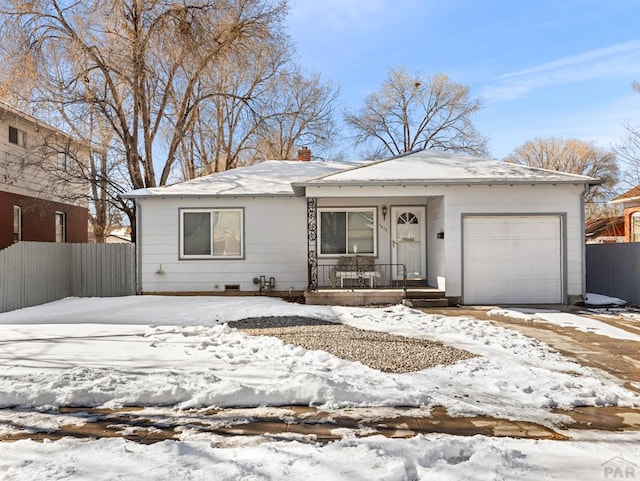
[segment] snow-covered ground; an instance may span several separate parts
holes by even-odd
[[[525,480],[538,481],[544,479],[592,481],[610,479],[637,479],[637,475],[621,477],[630,467],[638,474],[637,440],[622,436],[612,436],[605,440],[576,442],[523,440],[479,436],[461,437],[446,435],[429,435],[406,439],[387,439],[379,436],[361,439],[347,439],[323,446],[293,441],[258,442],[248,438],[240,446],[220,448],[212,441],[190,442],[165,442],[145,446],[119,439],[105,439],[83,442],[67,438],[57,442],[40,444],[28,441],[0,445],[0,480],[14,481],[53,480],[84,481],[141,480],[240,481],[280,481],[284,480],[315,481],[509,480]]]
[[[429,315],[401,306],[385,308],[346,308],[296,305],[272,298],[140,297],[101,299],[70,299],[0,315],[0,406],[48,410],[61,406],[173,405],[176,409],[241,405],[245,406],[309,404],[332,408],[351,406],[445,406],[452,415],[486,415],[553,425],[566,419],[550,412],[550,408],[605,405],[640,406],[640,397],[622,387],[620,381],[602,372],[579,365],[550,350],[547,345],[518,333],[474,318]],[[211,468],[221,475],[215,479],[418,479],[428,474],[449,479],[468,479],[475,470],[485,479],[557,477],[561,479],[602,479],[605,462],[616,456],[637,460],[635,446],[628,438],[597,442],[521,441],[480,437],[428,436],[402,441],[377,438],[345,440],[325,446],[282,441],[221,448],[212,440],[189,440],[142,446],[119,440],[0,443],[0,479],[112,479],[141,472],[141,479],[211,479]],[[410,336],[425,336],[476,353],[479,357],[413,373],[388,374],[317,351],[310,351],[267,337],[251,337],[228,327],[225,322],[247,317],[301,315]],[[113,469],[102,477],[86,474]],[[574,478],[562,474],[581,473]]]
[[[587,306],[623,306],[627,304],[627,301],[616,297],[612,297],[599,294],[595,293],[586,293],[584,301]]]
[[[583,316],[554,310],[543,309],[521,308],[502,309],[498,308],[488,311],[489,316],[503,316],[538,322],[545,322],[564,327],[570,327],[585,332],[593,333],[614,339],[629,340],[640,342],[640,335],[635,334],[600,321]],[[587,304],[594,307],[589,310],[605,316],[613,312],[622,317],[633,320],[640,319],[638,313],[629,313],[619,307],[628,304],[622,299],[591,293],[587,293],[585,297]],[[597,306],[612,306],[604,309]]]

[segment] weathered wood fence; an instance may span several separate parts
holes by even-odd
[[[0,312],[32,306],[72,296],[79,297],[102,297],[132,295],[136,293],[135,277],[135,244],[67,244],[32,242],[20,242],[0,251]]]
[[[640,242],[634,243],[602,244],[587,244],[586,249],[586,282],[587,292],[602,294],[620,298],[633,303],[640,303]]]

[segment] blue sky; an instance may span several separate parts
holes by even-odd
[[[317,72],[340,88],[340,110],[359,108],[366,96],[380,87],[389,67],[404,66],[410,71],[426,74],[445,73],[454,81],[471,86],[471,95],[483,98],[484,109],[473,118],[477,129],[490,139],[489,148],[493,157],[502,158],[529,139],[552,136],[593,141],[606,149],[623,140],[626,124],[640,125],[640,95],[632,90],[631,81],[640,79],[640,0],[290,0],[289,32],[297,47],[300,64],[309,71]],[[345,148],[348,157],[357,157],[355,151]]]

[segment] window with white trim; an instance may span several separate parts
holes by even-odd
[[[634,242],[640,242],[640,212],[634,212],[631,216],[632,237],[631,241]]]
[[[20,206],[14,205],[13,208],[13,243],[18,242],[22,240],[22,210]]]
[[[319,215],[319,255],[323,256],[348,255],[377,255],[376,227],[376,208],[359,208],[326,208],[318,209]]]
[[[187,259],[241,259],[244,255],[244,233],[243,208],[221,208],[217,209],[180,209],[180,258]]]
[[[27,147],[27,135],[26,131],[17,128],[9,125],[9,143],[11,143],[23,147]]]

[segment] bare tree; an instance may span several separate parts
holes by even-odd
[[[625,125],[626,131],[626,135],[619,145],[615,146],[615,151],[619,160],[623,167],[620,182],[628,189],[638,186],[640,183],[640,128],[630,125]]]
[[[488,155],[487,140],[477,132],[471,121],[471,117],[481,109],[481,99],[470,97],[469,87],[453,82],[444,74],[437,74],[431,77],[408,73],[405,68],[390,69],[381,89],[367,96],[364,106],[358,111],[345,113],[345,122],[355,133],[356,145],[370,149],[368,157],[377,158],[389,155],[396,155],[420,148],[428,148],[482,156]]]
[[[16,66],[16,58],[22,61],[21,70],[34,88],[23,97],[26,101],[61,105],[65,109],[89,104],[112,131],[123,154],[127,177],[133,189],[166,184],[176,165],[177,155],[202,103],[214,97],[228,94],[203,81],[219,60],[234,52],[236,56],[248,55],[256,44],[277,44],[283,41],[282,24],[286,10],[286,0],[90,0],[79,2],[60,0],[3,0],[0,4],[1,28],[6,38],[13,38],[1,46],[6,67]],[[0,92],[17,93],[16,82],[0,86]],[[47,95],[52,91],[58,92],[54,98]]]
[[[309,146],[318,155],[330,148],[337,134],[334,118],[334,106],[338,91],[329,84],[323,83],[319,75],[306,76],[297,69],[282,71],[272,79],[273,88],[270,95],[263,100],[257,125],[255,158],[280,159],[292,159],[300,145]]]
[[[267,159],[290,159],[300,145],[307,145],[317,154],[326,152],[332,145],[336,133],[333,108],[338,91],[328,83],[323,82],[319,75],[306,76],[288,62],[288,50],[277,50],[271,48],[257,50],[247,57],[228,60],[212,74],[210,80],[218,89],[232,94],[214,97],[199,106],[201,113],[194,118],[193,128],[188,132],[179,155],[184,178],[191,178]]]
[[[593,188],[587,198],[587,202],[595,204],[599,202],[603,202],[610,198],[618,178],[618,170],[616,152],[599,148],[595,143],[572,139],[565,139],[553,138],[536,138],[532,141],[528,141],[516,149],[503,160],[507,162],[557,171],[589,176],[599,179],[604,183]],[[601,210],[597,208],[589,208],[595,212]]]
[[[186,179],[229,169],[242,164],[246,151],[254,140],[257,113],[254,107],[268,88],[269,82],[288,61],[288,45],[256,45],[255,49],[245,55],[237,56],[232,53],[218,63],[215,69],[209,72],[196,89],[211,88],[227,94],[210,97],[198,106],[198,115],[194,115],[192,128],[187,131],[181,150],[178,154],[182,168],[182,176]]]

